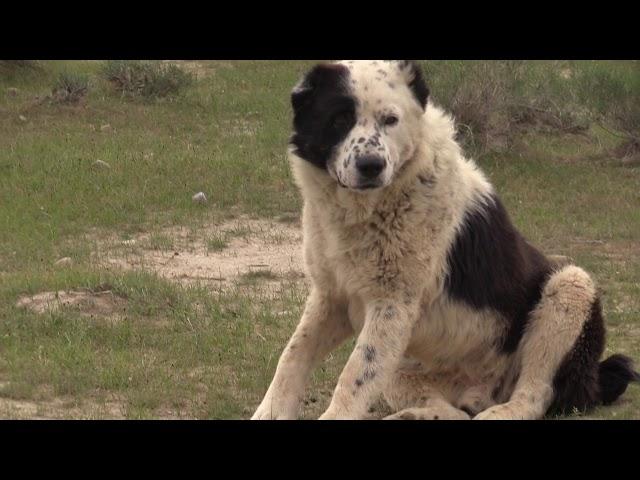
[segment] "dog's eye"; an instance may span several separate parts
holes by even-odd
[[[352,122],[352,114],[349,112],[341,112],[334,116],[332,120],[332,126],[336,129],[340,129],[338,130],[344,129],[350,126]]]
[[[397,124],[399,120],[399,118],[397,116],[393,115],[388,115],[390,116],[386,116],[383,120],[383,124],[386,126],[393,126]]]

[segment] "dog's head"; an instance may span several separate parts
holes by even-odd
[[[291,98],[294,116],[294,131],[291,141],[294,153],[299,157],[326,171],[342,187],[362,191],[384,187],[390,184],[403,165],[413,157],[420,137],[421,124],[429,93],[420,68],[412,61],[344,61],[339,63],[318,65],[308,72],[294,89]]]

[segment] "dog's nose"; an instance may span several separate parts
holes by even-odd
[[[372,179],[378,176],[386,166],[386,162],[382,157],[374,155],[367,155],[356,158],[356,166],[361,176],[368,179]]]

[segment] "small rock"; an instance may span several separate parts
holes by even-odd
[[[73,264],[73,260],[69,257],[63,257],[55,262],[54,265],[60,267],[64,267],[69,266]]]
[[[100,129],[101,132],[108,132],[112,131],[112,128],[110,124],[105,124],[101,126]]]
[[[207,202],[207,198],[205,194],[203,192],[199,192],[192,196],[192,198],[193,202],[202,204]]]
[[[7,89],[7,95],[10,97],[16,97],[19,91],[17,88],[13,87]]]
[[[23,115],[19,115],[19,117],[18,117],[20,121],[25,122],[27,121],[27,118]]]
[[[112,167],[108,163],[101,160],[96,160],[92,165],[100,168],[110,169]]]

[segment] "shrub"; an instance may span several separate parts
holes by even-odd
[[[193,83],[192,75],[184,71],[176,65],[162,62],[138,61],[108,61],[102,69],[102,76],[119,92],[124,96],[150,98],[161,98],[177,95]]]
[[[53,87],[51,96],[49,98],[53,103],[75,104],[82,100],[87,94],[89,86],[89,80],[87,75],[71,73],[65,73],[67,72],[59,74]]]
[[[504,145],[508,146],[518,130],[529,129],[542,130],[552,133],[579,133],[587,130],[592,119],[592,113],[578,90],[584,87],[577,77],[584,69],[584,65],[572,65],[574,69],[567,67],[566,62],[530,61],[435,61],[425,63],[425,73],[436,102],[441,104],[454,115],[458,129],[459,140],[476,154]]]

